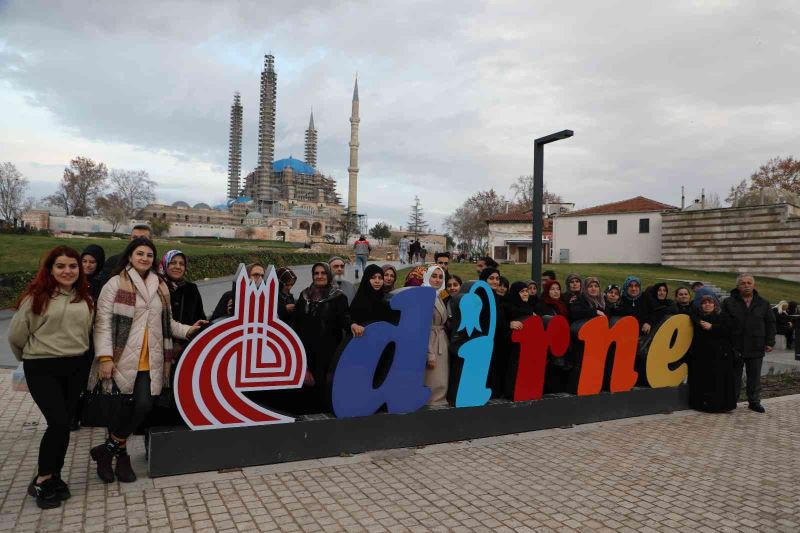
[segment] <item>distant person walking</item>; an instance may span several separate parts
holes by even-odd
[[[369,257],[369,253],[371,252],[372,248],[369,242],[362,233],[354,244],[355,264],[355,278],[359,279],[359,271],[363,272],[366,268]]]
[[[413,264],[417,263],[419,260],[419,256],[421,248],[421,244],[420,244],[419,240],[413,240],[409,247],[409,262]]]
[[[70,496],[69,487],[60,477],[70,438],[70,427],[84,380],[84,354],[89,349],[94,305],[85,276],[81,270],[79,252],[65,246],[59,246],[50,251],[42,262],[38,273],[17,301],[16,311],[9,325],[8,338],[12,351],[18,360],[22,360],[27,385],[33,399],[41,411],[47,423],[39,448],[37,475],[28,487],[28,492],[42,510],[57,507]]]
[[[399,257],[402,265],[406,263],[409,249],[409,241],[408,236],[403,236],[400,240],[399,238],[398,247]]]
[[[775,318],[768,302],[755,291],[755,277],[749,274],[740,274],[737,279],[737,287],[731,291],[730,296],[722,302],[722,313],[732,319],[733,325],[732,345],[737,355],[736,373],[736,398],[738,399],[741,387],[742,370],[746,370],[746,390],[750,410],[762,413],[766,411],[760,402],[761,385],[760,380],[762,364],[766,352],[771,352],[774,346],[776,333]]]

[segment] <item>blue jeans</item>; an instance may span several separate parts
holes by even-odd
[[[368,256],[364,255],[356,255],[355,258],[355,267],[356,271],[360,271],[359,270],[363,271],[366,267],[367,266]]]

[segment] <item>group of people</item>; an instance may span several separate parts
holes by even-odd
[[[407,235],[406,235],[399,239],[398,245],[399,259],[402,264],[409,264],[424,263],[428,255],[428,251],[422,244],[418,238],[416,239],[411,238]]]
[[[23,364],[29,390],[48,423],[39,451],[38,470],[28,489],[41,508],[56,507],[71,494],[60,474],[82,394],[100,387],[133,396],[133,407],[109,425],[107,441],[89,450],[102,482],[136,480],[126,449],[127,438],[153,416],[156,400],[171,387],[172,371],[186,343],[207,324],[198,287],[185,279],[190,259],[177,249],[158,256],[147,226],[136,226],[124,253],[107,259],[102,248],[92,245],[80,253],[66,246],[55,247],[45,257],[36,276],[18,300],[8,337],[13,351]],[[621,285],[602,285],[598,277],[567,276],[564,288],[551,270],[540,280],[508,282],[493,259],[484,256],[477,263],[477,278],[488,283],[496,302],[497,322],[492,363],[487,382],[496,397],[507,395],[512,331],[524,328],[524,320],[532,316],[563,316],[574,324],[599,316],[635,316],[645,340],[671,314],[689,314],[696,330],[689,358],[692,407],[712,411],[730,410],[736,406],[743,367],[747,373],[747,394],[751,409],[761,412],[759,381],[761,361],[774,344],[776,316],[755,289],[755,279],[741,274],[730,297],[721,303],[713,292],[703,287],[678,287],[671,298],[666,282],[643,289],[640,278],[629,275]],[[459,298],[472,284],[449,272],[450,253],[438,252],[430,265],[414,265],[401,281],[395,266],[357,263],[363,275],[357,286],[345,279],[345,260],[337,256],[311,266],[311,283],[296,296],[292,293],[299,276],[288,266],[276,270],[279,287],[278,315],[300,336],[307,356],[307,371],[301,389],[264,393],[259,399],[297,415],[328,411],[327,394],[339,349],[347,338],[362,336],[369,323],[399,319],[388,303],[397,288],[427,286],[437,291],[428,339],[425,383],[431,390],[430,405],[447,403],[455,351],[466,333],[456,331]],[[553,391],[568,390],[569,377],[580,362],[560,358],[550,361],[547,382]],[[236,293],[232,290],[222,295],[209,320],[214,321],[233,315]],[[255,262],[246,267],[250,281],[263,283],[266,267]],[[391,365],[391,353],[378,366],[373,386],[380,386]]]
[[[180,250],[171,250],[159,258],[147,225],[135,227],[124,253],[106,259],[102,247],[90,245],[81,253],[67,246],[58,246],[46,254],[35,277],[18,299],[8,336],[13,353],[22,362],[29,392],[48,423],[40,445],[37,472],[27,490],[42,509],[57,507],[71,495],[68,485],[61,476],[71,431],[75,429],[82,396],[97,387],[132,396],[132,405],[109,423],[107,440],[89,451],[102,482],[131,482],[136,480],[126,449],[127,438],[146,422],[158,397],[170,383],[172,369],[186,340],[192,338],[206,323],[198,288],[185,280],[188,259]]]

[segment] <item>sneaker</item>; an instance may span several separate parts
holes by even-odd
[[[760,402],[753,402],[749,403],[748,408],[753,411],[760,413],[765,413],[765,409],[761,404]]]
[[[61,499],[56,490],[55,480],[52,477],[38,484],[33,481],[29,487],[28,493],[35,497],[36,499],[37,506],[42,509],[50,509],[58,507],[61,505]]]

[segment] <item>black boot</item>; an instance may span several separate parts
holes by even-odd
[[[118,481],[125,483],[130,483],[136,481],[137,478],[132,468],[129,456],[125,447],[119,448],[116,455],[116,462],[115,473]]]
[[[45,480],[41,483],[36,483],[36,477],[28,488],[28,493],[36,498],[37,506],[42,509],[51,509],[60,506],[62,501],[57,492],[54,478],[51,477]]]
[[[761,403],[757,401],[755,402],[749,402],[748,408],[756,412],[761,413],[765,413],[765,409],[761,404]]]
[[[52,475],[53,485],[57,495],[61,501],[69,499],[71,495],[68,485],[61,479],[60,473]],[[35,486],[38,475],[36,475],[29,485],[27,491],[30,496],[35,497],[37,496],[36,488]]]
[[[105,443],[91,449],[90,454],[93,460],[97,461],[97,473],[99,478],[105,483],[112,483],[115,478],[112,464],[114,456],[116,455],[120,447],[119,443],[113,439],[109,437]]]

